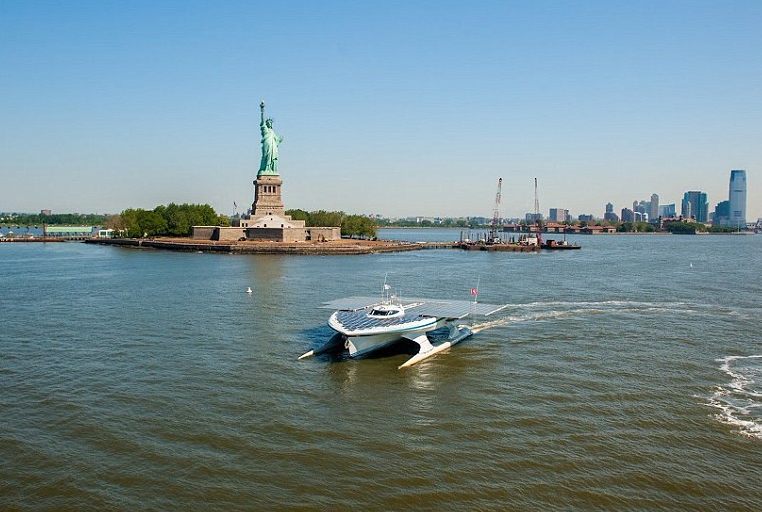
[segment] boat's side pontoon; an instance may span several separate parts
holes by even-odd
[[[349,297],[324,303],[320,308],[337,310],[331,315],[328,323],[331,328],[341,335],[350,357],[358,357],[382,348],[404,338],[414,342],[420,347],[417,353],[399,367],[401,368],[414,364],[452,346],[473,334],[469,327],[455,323],[468,316],[488,316],[507,306],[459,300],[436,300],[421,298],[408,298],[404,301],[395,302],[371,297]],[[446,326],[449,330],[447,340],[436,345],[432,344],[426,333]],[[332,340],[323,346],[302,355],[299,359],[335,349],[337,340]]]

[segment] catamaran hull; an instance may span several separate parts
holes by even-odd
[[[375,335],[347,337],[345,345],[349,352],[350,357],[359,357],[388,346],[403,338],[399,333],[385,333]]]
[[[359,357],[388,346],[404,338],[412,339],[437,328],[437,322],[432,324],[418,329],[411,329],[370,335],[354,336],[347,336],[345,347],[348,349],[350,357]]]

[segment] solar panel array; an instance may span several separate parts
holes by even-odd
[[[457,319],[470,315],[477,316],[487,316],[507,307],[507,304],[499,305],[474,302],[462,300],[432,299],[403,297],[401,301],[407,311],[423,315]],[[319,308],[338,310],[357,311],[383,302],[379,297],[370,297],[354,296],[326,302]]]

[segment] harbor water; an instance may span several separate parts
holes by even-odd
[[[75,243],[0,245],[0,510],[762,510],[762,236],[632,236],[578,236],[582,251],[526,253],[437,250],[358,256],[227,255],[128,249]],[[479,301],[510,304],[500,315],[472,321],[479,332],[464,342],[412,368],[396,369],[410,355],[401,348],[364,361],[324,356],[297,361],[297,357],[332,336],[321,302],[345,296],[380,294],[385,273],[400,295],[466,299],[479,282]],[[383,237],[413,240],[458,240],[459,230],[382,230]]]

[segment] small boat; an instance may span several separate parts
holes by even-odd
[[[328,325],[338,334],[322,346],[303,354],[299,359],[331,351],[345,349],[352,358],[363,356],[388,346],[402,339],[411,340],[419,346],[418,352],[399,367],[410,366],[450,347],[473,335],[471,328],[455,323],[468,316],[488,316],[508,306],[479,303],[475,301],[409,298],[404,301],[390,294],[388,285],[384,283],[384,294],[381,298],[365,297],[350,297],[327,302],[319,307],[336,310],[329,318]],[[434,346],[426,334],[441,328],[448,328],[446,340]]]
[[[548,239],[541,244],[542,249],[551,250],[570,250],[581,249],[580,245],[576,243],[573,244],[567,241],[566,237],[566,233],[564,233],[563,240]]]
[[[571,243],[566,240],[560,240],[548,239],[541,245],[542,249],[551,250],[570,250],[581,249],[580,245]]]

